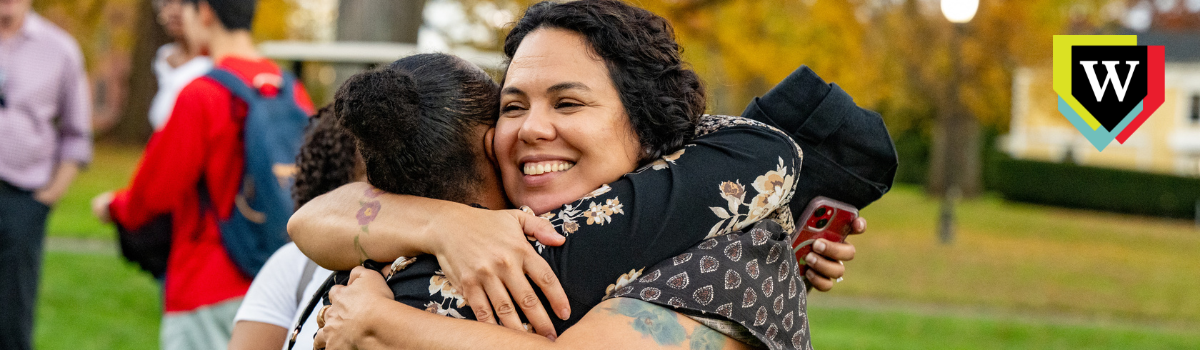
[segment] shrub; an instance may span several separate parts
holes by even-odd
[[[1012,159],[1002,156],[995,157],[989,185],[1007,199],[1028,202],[1059,206],[1178,218],[1194,218],[1197,213],[1197,202],[1200,198],[1200,179],[1076,165]]]

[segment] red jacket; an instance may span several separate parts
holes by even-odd
[[[168,261],[165,286],[165,312],[188,311],[243,296],[249,287],[252,277],[244,275],[230,258],[222,245],[217,220],[230,216],[242,177],[244,160],[242,135],[247,106],[214,80],[202,76],[182,89],[168,123],[150,139],[132,182],[127,189],[118,192],[109,208],[114,222],[133,230],[162,214],[171,214],[173,222],[173,241]],[[279,68],[267,59],[253,60],[231,57],[220,60],[215,66],[230,70],[248,83],[262,73],[280,74]],[[303,87],[297,83],[294,96],[297,104],[311,114],[314,108]],[[200,208],[198,187],[202,180],[209,192],[214,208]]]

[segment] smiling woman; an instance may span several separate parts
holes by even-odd
[[[499,119],[483,141],[510,201],[552,222],[549,226],[567,239],[545,236],[532,247],[517,231],[545,233],[546,223],[521,212],[495,212],[406,196],[381,194],[379,213],[367,233],[358,228],[354,211],[368,186],[357,184],[342,188],[299,209],[289,226],[298,246],[325,267],[347,269],[367,258],[382,261],[421,254],[412,265],[384,280],[379,275],[359,270],[348,287],[334,287],[319,341],[329,340],[330,347],[381,345],[448,348],[497,346],[532,347],[545,340],[487,325],[437,317],[416,308],[496,323],[518,330],[531,328],[550,338],[576,324],[560,340],[562,346],[652,347],[681,345],[682,340],[713,345],[706,329],[717,329],[721,346],[804,347],[808,338],[803,306],[806,286],[790,254],[782,254],[783,235],[793,229],[789,207],[802,153],[787,134],[760,123],[736,117],[702,116],[705,94],[694,74],[682,65],[670,25],[661,17],[618,1],[585,1],[540,4],[530,7],[504,45],[511,60],[501,91]],[[381,152],[378,162],[399,162],[440,153],[438,148]],[[466,300],[464,305],[430,297],[433,284],[441,292],[449,286]],[[559,320],[550,320],[525,275],[538,284]],[[366,99],[380,104],[409,98],[400,93]],[[655,323],[676,322],[678,327],[629,327],[639,320]],[[447,178],[413,178],[420,183],[444,183]],[[761,219],[774,224],[750,230]],[[391,119],[422,118],[414,115],[394,115]],[[656,333],[664,328],[675,333],[665,337]]]

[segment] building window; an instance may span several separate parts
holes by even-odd
[[[1200,92],[1192,95],[1190,106],[1190,119],[1191,123],[1196,124],[1200,124]]]

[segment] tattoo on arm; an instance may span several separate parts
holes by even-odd
[[[685,329],[678,319],[681,315],[666,308],[639,300],[624,298],[617,298],[614,305],[607,308],[610,313],[617,314],[633,318],[630,326],[645,337],[653,339],[658,345],[667,346],[683,346],[686,339],[689,348],[695,350],[714,350],[723,348],[726,339],[723,335],[702,325],[696,325],[692,334],[688,335]]]
[[[717,350],[724,347],[725,337],[721,334],[703,325],[697,325],[690,337],[689,349],[696,350]]]
[[[354,240],[354,244],[356,251],[360,254],[359,261],[359,265],[363,264],[370,259],[368,255],[365,251],[360,242],[360,234],[356,234]]]
[[[363,234],[370,234],[368,228],[370,223],[374,221],[378,215],[381,208],[381,201],[374,199],[384,192],[371,186],[363,193],[364,199],[360,200],[360,208],[356,215],[357,220]],[[354,241],[355,248],[360,256],[360,264],[370,259],[365,250],[360,242],[360,237],[362,234],[356,234]]]

